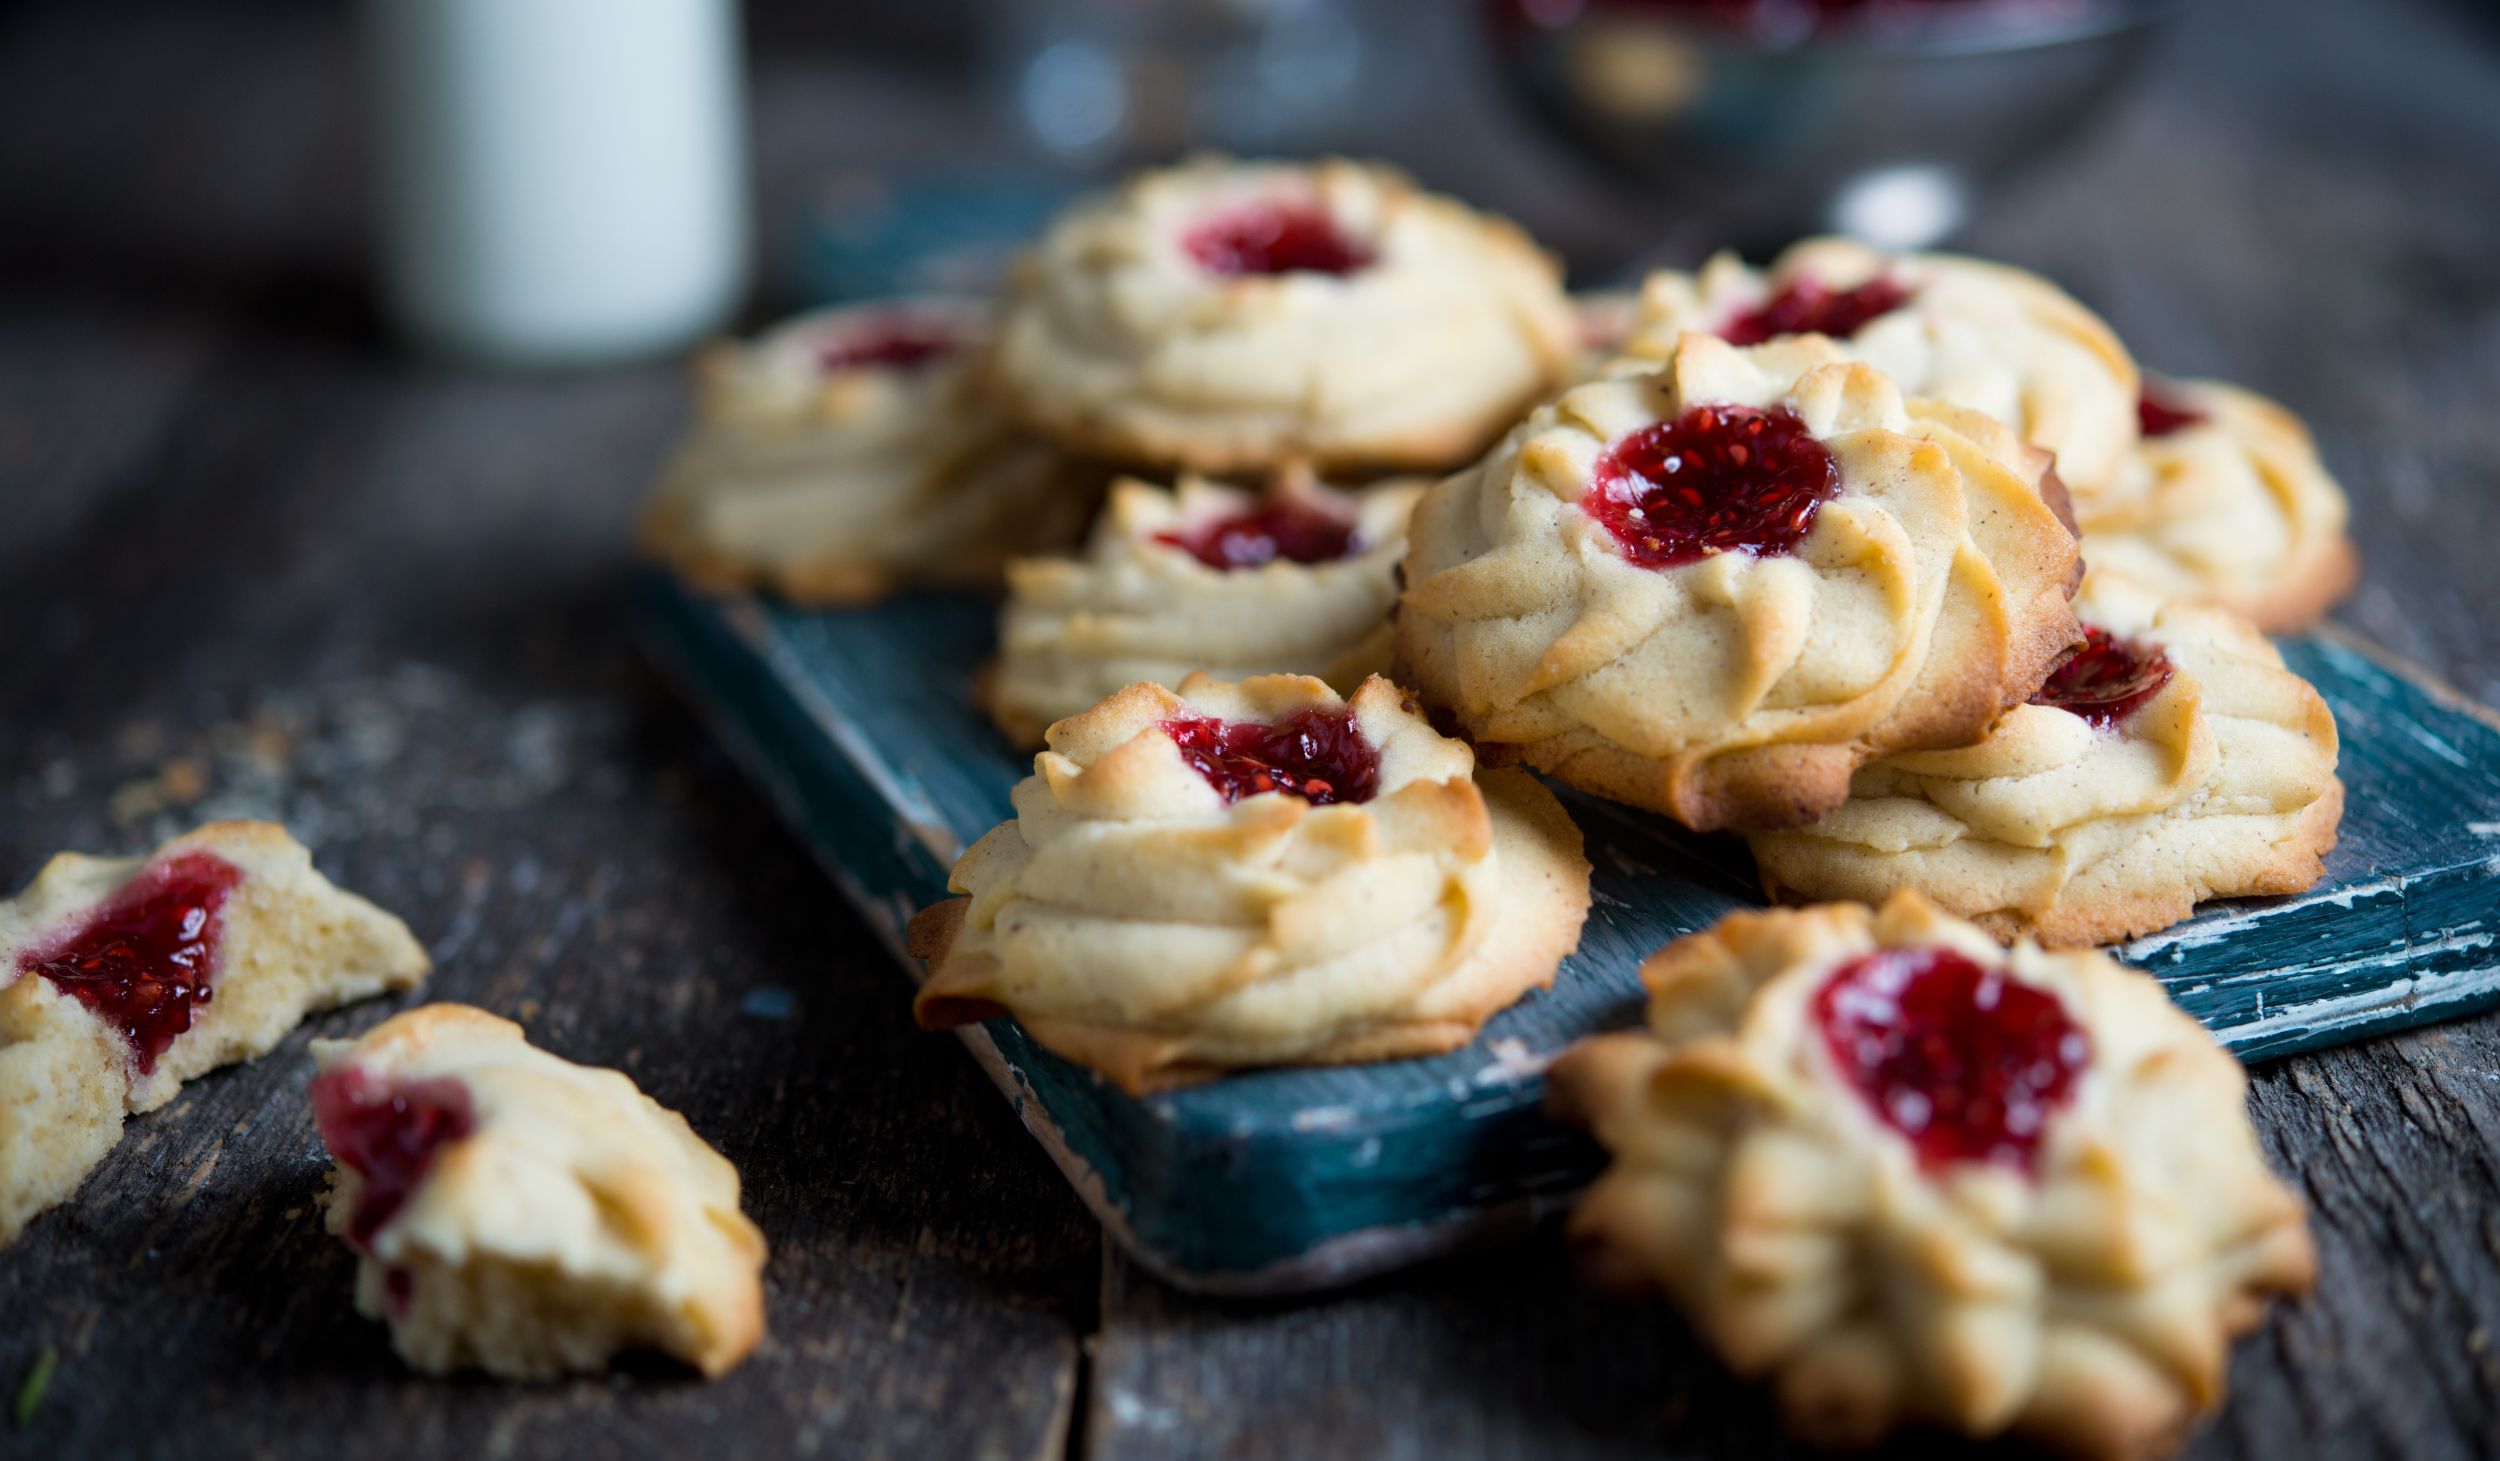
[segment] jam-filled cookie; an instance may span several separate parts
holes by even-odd
[[[0,904],[0,1244],[11,1240],[32,1215],[68,1197],[117,1141],[126,1116],[163,1107],[196,1075],[268,1052],[309,1013],[419,983],[429,967],[425,953],[399,919],[326,881],[305,850],[274,823],[225,822],[205,825],[138,858],[55,855],[26,889]]]
[[[1116,192],[1084,202],[1056,222],[1017,270],[987,365],[997,393],[1024,421],[1071,447],[1127,462],[1222,473],[1265,470],[1295,460],[1321,468],[1444,469],[1469,459],[1557,381],[1577,348],[1578,327],[1556,265],[1513,226],[1416,188],[1397,172],[1347,161],[1266,165],[1204,159],[1138,176]]]
[[[2182,599],[2218,605],[2243,615],[2267,632],[2293,632],[2310,627],[2349,592],[2359,572],[2358,555],[2346,534],[2348,503],[2298,418],[2277,404],[2246,390],[2214,381],[2165,382],[2146,379],[2139,404],[2140,444],[2114,490],[2076,505],[2090,560]]]
[[[1275,675],[1229,684],[1194,675],[1174,690],[1140,684],[1052,727],[1033,774],[1014,790],[1015,818],[984,836],[956,865],[950,886],[966,896],[924,911],[911,932],[931,971],[916,1004],[921,1023],[937,1029],[1011,1013],[1036,1041],[1140,1093],[1252,1066],[1340,1063],[1430,1054],[1465,1044],[1488,1017],[1551,979],[1576,940],[1591,897],[1579,833],[1552,794],[1521,771],[1479,771],[1467,746],[1436,733],[1386,680],[1371,679],[1347,700],[1316,679]]]
[[[798,603],[834,605],[871,601],[899,587],[923,584],[994,587],[1009,556],[1070,543],[1081,533],[1100,481],[980,402],[968,370],[988,331],[987,307],[960,300],[922,299],[832,309],[801,316],[748,343],[721,343],[697,359],[697,425],[666,471],[641,524],[645,550],[696,583],[723,588],[768,588]]]
[[[1406,521],[1425,483],[1405,480],[1344,493],[1316,483],[1306,473],[1286,473],[1261,494],[1185,477],[1175,492],[1134,480],[1118,483],[1081,556],[1023,559],[1009,565],[1010,596],[1001,623],[1001,659],[987,689],[988,709],[1017,743],[1038,746],[1048,725],[1136,682],[1174,686],[1193,670],[1231,679],[1259,673],[1313,674],[1344,693],[1388,667],[1397,565],[1404,554]]]
[[[1848,802],[1810,827],[1747,835],[1768,888],[1785,896],[1879,901],[1894,890],[1915,887],[1950,913],[1975,920],[2000,937],[2026,936],[2063,946],[2118,942],[2175,924],[2206,898],[2291,894],[2314,884],[2335,841],[2342,807],[2336,725],[2326,703],[2250,625],[2222,611],[2179,604],[2096,567],[2074,603],[2089,640],[2026,704],[2010,710],[1979,745],[1898,755],[1859,770]]]
[[[2009,949],[1906,892],[1876,912],[1854,904],[1733,915],[1648,961],[1649,1030],[1584,1041],[1553,1068],[1549,1096],[1558,1111],[1590,1125],[1614,1158],[1569,1225],[1601,1279],[1670,1296],[1739,1374],[1770,1380],[1792,1425],[1821,1444],[1862,1445],[1909,1424],[2021,1437],[2094,1461],[2162,1455],[2223,1395],[2230,1339],[2258,1323],[2267,1296],[2307,1290],[2316,1266],[2301,1202],[2267,1170],[2244,1110],[2244,1071],[2149,978],[2093,951],[2051,955],[2026,942]]]
[[[1670,814],[1695,829],[1800,825],[1840,805],[1856,766],[1895,749],[1972,744],[2003,709],[2028,697],[2080,634],[2066,600],[2079,570],[2075,542],[2045,494],[2057,495],[2045,455],[1977,413],[1904,397],[1885,375],[1811,336],[1744,348],[1690,334],[1658,374],[1619,374],[1578,387],[1536,411],[1487,459],[1433,488],[1415,510],[1397,626],[1397,673],[1479,743],[1511,747],[1530,764],[1584,789]]]
[[[466,1005],[434,1004],[394,1017],[355,1042],[320,1042],[310,1096],[322,1138],[337,1167],[326,1201],[327,1225],[359,1254],[355,1301],[362,1314],[387,1320],[397,1352],[414,1368],[438,1375],[469,1367],[518,1380],[597,1370],[624,1349],[664,1350],[712,1377],[740,1362],[761,1339],[764,1239],[740,1209],[740,1178],[731,1164],[620,1072],[578,1066],[529,1045],[517,1025]]]
[[[1684,332],[1702,332],[1744,345],[1802,333],[1821,334],[1892,377],[1907,395],[1936,399],[1991,415],[2055,454],[2057,470],[2081,504],[2116,483],[2136,439],[2137,366],[2107,324],[2049,282],[2010,266],[1944,254],[1888,254],[1850,240],[1825,237],[1793,245],[1764,270],[1751,269],[1732,253],[1715,256],[1698,274],[1656,273],[1643,286],[1640,320],[1626,351],[1637,360],[1664,359]]]

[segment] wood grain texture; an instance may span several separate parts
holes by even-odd
[[[767,1276],[775,1338],[753,1366],[713,1388],[657,1373],[535,1389],[410,1381],[347,1304],[348,1266],[305,1211],[320,1177],[301,1092],[303,1039],[143,1120],[90,1189],[0,1256],[0,1398],[51,1343],[62,1366],[30,1429],[0,1428],[6,1457],[726,1454],[1100,1456],[1781,1456],[1761,1398],[1718,1374],[1668,1315],[1584,1296],[1549,1242],[1436,1267],[1317,1305],[1195,1300],[1104,1257],[1091,1223],[955,1044],[913,1031],[873,937],[623,647],[620,561],[631,503],[678,410],[668,371],[522,382],[433,374],[384,355],[357,283],[359,179],[342,6],[191,3],[12,7],[0,19],[0,879],[18,880],[57,845],[123,850],[204,809],[271,810],[299,825],[331,874],[403,911],[438,952],[437,992],[516,1008],[565,1053],[624,1064],[741,1163],[778,1254]],[[2127,113],[1996,200],[1967,241],[2069,277],[2160,367],[2237,376],[2300,407],[2356,498],[2370,578],[2349,616],[2363,631],[2500,703],[2500,492],[2500,258],[2491,248],[2500,64],[2458,5],[2215,0],[2190,7]],[[2193,1448],[2199,1458],[2468,1458],[2500,1450],[2500,1019],[2486,1017],[2267,1067],[2254,1106],[2271,1151],[2316,1203],[2325,1282],[2236,1355],[2236,1405]],[[755,95],[767,238],[784,237],[828,176],[935,161],[995,139],[944,80],[832,52],[773,56]],[[1568,163],[1520,146],[1456,72],[1429,121],[1375,140],[1429,180],[1499,204],[1583,259],[1622,258],[1638,213]],[[194,756],[212,775],[201,804],[167,806],[167,765]],[[380,1017],[371,1007],[316,1022],[339,1035]],[[1682,260],[1709,241],[1667,225]]]
[[[345,144],[352,57],[329,9],[19,15],[0,51],[0,511],[0,879],[14,887],[56,846],[125,851],[206,815],[275,815],[300,831],[327,872],[405,915],[437,957],[430,993],[510,1012],[559,1053],[625,1069],[736,1161],[770,1242],[770,1341],[751,1363],[715,1386],[645,1364],[619,1378],[533,1388],[411,1382],[377,1326],[352,1314],[348,1255],[318,1225],[324,1163],[304,1098],[308,1039],[363,1030],[388,1012],[375,1004],[318,1019],[261,1063],[208,1077],[145,1118],[78,1196],[0,1254],[0,1398],[49,1345],[62,1362],[28,1430],[0,1421],[0,1456],[687,1456],[747,1435],[761,1455],[1041,1457],[1065,1437],[1100,1267],[1097,1230],[954,1047],[920,1036],[881,961],[874,982],[842,976],[872,950],[849,910],[643,668],[621,627],[627,515],[680,411],[673,368],[555,381],[472,379],[407,366],[383,349],[353,281],[358,200]]]

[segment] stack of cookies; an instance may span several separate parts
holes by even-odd
[[[2000,934],[2071,946],[2147,935],[2209,898],[2293,892],[2315,881],[2341,811],[2332,719],[2259,634],[2309,627],[2354,580],[2344,497],[2289,413],[2235,386],[2148,380],[2107,325],[2051,283],[2004,265],[1813,239],[1759,269],[1724,254],[1694,274],[1655,273],[1635,295],[1567,295],[1557,266],[1517,229],[1375,166],[1198,160],[1072,207],[1028,253],[1000,301],[902,300],[817,313],[702,359],[696,429],[645,516],[649,548],[701,583],[768,587],[803,605],[855,605],[913,585],[1006,587],[999,652],[979,699],[1019,747],[1136,685],[1281,674],[1315,677],[1341,696],[1384,674],[1479,756],[1748,841],[1774,898],[1876,900],[1908,888]]]
[[[1802,1429],[1859,1441],[1906,1422],[2024,1433],[2090,1456],[2158,1451],[2217,1397],[2227,1340],[2311,1267],[2301,1210],[2257,1160],[2235,1064],[2144,977],[2087,948],[2166,928],[2204,899],[2294,892],[2316,881],[2342,812],[2333,717],[2263,637],[2313,624],[2353,583],[2344,498],[2290,414],[2232,385],[2148,380],[2108,326],[2052,283],[1999,264],[1809,240],[1760,269],[1732,257],[1579,300],[1521,231],[1373,166],[1196,161],[1075,206],[1034,245],[995,306],[911,300],[814,316],[705,361],[702,421],[651,507],[645,541],[688,575],[831,606],[918,584],[1004,583],[999,654],[979,697],[1034,769],[913,934],[932,971],[917,1008],[932,1027],[1013,1015],[1036,1040],[1140,1093],[1259,1066],[1376,1060],[1452,1049],[1559,969],[1591,898],[1578,832],[1547,781],[1747,841],[1772,899],[1828,906],[1735,918],[1654,958],[1650,1030],[1589,1043],[1557,1072],[1557,1101],[1619,1157],[1576,1225],[1607,1273],[1677,1298],[1741,1371],[1774,1377]],[[2195,1133],[2163,1128],[2174,1101],[2211,1109]]]

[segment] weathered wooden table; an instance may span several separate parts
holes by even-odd
[[[667,368],[542,382],[429,372],[387,350],[363,295],[352,51],[330,6],[11,9],[0,25],[0,877],[14,885],[57,845],[120,851],[209,814],[281,816],[342,880],[404,913],[438,956],[432,993],[517,1013],[564,1054],[626,1068],[736,1160],[771,1241],[769,1344],[746,1368],[709,1387],[649,1364],[608,1379],[526,1389],[410,1378],[348,1302],[349,1260],[318,1228],[322,1162],[303,1097],[305,1035],[142,1120],[81,1194],[0,1255],[0,1409],[47,1347],[60,1368],[25,1428],[0,1415],[0,1454],[36,1457],[783,1454],[862,1456],[1761,1456],[1785,1453],[1762,1397],[1725,1379],[1667,1314],[1585,1295],[1550,1239],[1443,1265],[1322,1302],[1256,1306],[1180,1296],[1124,1263],[955,1043],[913,1029],[901,980],[818,872],[637,661],[622,622],[627,520],[682,407]],[[1966,242],[2071,280],[2159,367],[2243,378],[2305,409],[2354,496],[2370,577],[2347,622],[2500,702],[2500,251],[2500,47],[2429,2],[2236,4],[2194,6],[2122,118],[1997,200]],[[2269,1149],[2314,1204],[2323,1286],[2241,1347],[2230,1411],[2195,1444],[2197,1457],[2469,1457],[2500,1446],[2500,1016],[2262,1067],[2253,1100]],[[987,136],[942,85],[777,50],[756,79],[766,205],[782,227],[827,172],[944,157]],[[1635,220],[1468,106],[1461,88],[1404,156],[1576,250],[1618,246]],[[361,1029],[371,1007],[317,1020],[312,1034]]]

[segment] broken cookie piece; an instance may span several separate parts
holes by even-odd
[[[357,1309],[390,1324],[395,1349],[414,1368],[439,1375],[470,1367],[515,1380],[599,1370],[624,1349],[660,1349],[715,1377],[736,1365],[761,1341],[763,1236],[739,1210],[740,1178],[730,1163],[620,1072],[577,1066],[527,1044],[518,1025],[466,1005],[434,1004],[392,1018],[357,1042],[321,1042],[311,1096],[323,1139],[338,1167],[327,1201],[328,1225],[358,1252]]]
[[[139,858],[56,855],[26,889],[0,905],[0,1243],[12,1240],[31,1216],[67,1198],[118,1139],[125,1116],[162,1107],[193,1076],[267,1052],[309,1013],[419,983],[429,967],[423,950],[399,918],[329,883],[312,865],[309,852],[274,823],[224,822],[206,825]]]

